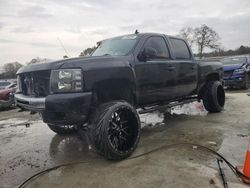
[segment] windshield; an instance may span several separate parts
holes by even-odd
[[[239,64],[243,64],[246,63],[246,57],[232,57],[228,58],[225,58],[220,61],[225,65]]]
[[[0,87],[7,86],[11,83],[8,82],[0,82]]]
[[[126,36],[118,37],[110,39],[105,40],[101,42],[97,49],[96,49],[92,55],[93,56],[103,56],[107,55],[116,56],[121,56],[126,55],[132,50],[135,45],[137,41],[137,36],[135,35],[128,35]]]

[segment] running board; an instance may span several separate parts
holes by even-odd
[[[193,102],[198,100],[197,97],[197,96],[195,97],[191,97],[187,99],[184,99],[180,101],[170,103],[166,104],[160,104],[150,107],[146,107],[141,110],[138,111],[139,114],[143,114],[152,112],[160,110],[167,109],[177,106],[184,104]]]

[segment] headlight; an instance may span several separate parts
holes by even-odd
[[[241,74],[245,72],[245,69],[244,68],[240,68],[235,70],[234,69],[234,74]]]
[[[63,69],[59,70],[52,70],[50,78],[50,91],[53,93],[72,92],[75,92],[82,91],[82,73],[81,69]]]

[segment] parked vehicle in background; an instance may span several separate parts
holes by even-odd
[[[222,111],[225,101],[225,94],[222,84],[223,68],[220,62],[201,62],[196,61],[188,44],[183,39],[162,34],[150,33],[126,35],[100,41],[98,47],[91,56],[61,60],[44,64],[32,64],[18,70],[18,90],[15,96],[17,105],[29,110],[40,112],[44,122],[46,122],[51,130],[59,134],[73,133],[80,130],[85,131],[91,145],[102,155],[109,159],[120,160],[130,156],[137,146],[140,136],[141,125],[136,109],[140,108],[139,113],[146,113],[197,100],[203,100],[204,107],[210,112],[214,113]]]
[[[14,106],[15,101],[14,100],[14,94],[16,90],[16,87],[11,87],[13,88],[9,88],[0,90],[0,110],[11,107],[13,104]]]
[[[225,86],[229,88],[237,87],[238,88],[248,89],[250,84],[250,55],[248,56],[240,56],[228,57],[221,60],[221,61],[223,64],[224,74],[223,78],[225,82]]]
[[[4,89],[13,88],[17,86],[17,81],[15,79],[12,79],[8,80],[0,80],[0,90]]]
[[[0,80],[0,110],[11,107],[15,102],[14,99],[14,94],[17,88],[17,80],[15,79],[10,79],[6,80]]]

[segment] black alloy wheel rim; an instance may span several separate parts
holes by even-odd
[[[108,139],[111,146],[114,150],[120,153],[125,153],[131,150],[135,144],[138,136],[138,122],[135,114],[129,109],[125,107],[118,109],[112,113],[111,118],[109,121],[108,134]]]

